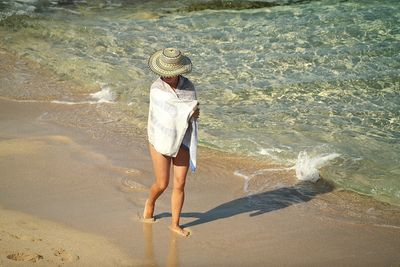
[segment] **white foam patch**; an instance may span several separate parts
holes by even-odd
[[[234,173],[234,175],[239,177],[243,178],[244,182],[244,186],[243,189],[244,193],[249,193],[248,186],[249,188],[249,180],[253,177],[251,176],[245,175],[241,173],[237,170]]]
[[[50,9],[55,10],[59,10],[63,11],[76,15],[81,15],[81,13],[77,11],[71,10],[66,8],[54,7],[50,7]]]
[[[55,100],[51,101],[51,103],[58,104],[71,105],[88,104],[95,104],[99,102],[95,101],[82,101],[78,102],[66,101]]]
[[[101,85],[101,90],[95,93],[90,94],[90,97],[94,100],[80,101],[75,101],[77,102],[71,101],[55,100],[51,101],[51,103],[67,105],[73,105],[88,104],[109,103],[113,103],[115,98],[115,94],[111,91],[110,87],[105,85]]]
[[[283,152],[283,150],[278,148],[262,148],[257,152],[261,155],[267,156],[273,159],[274,160],[279,161],[280,159],[280,157],[275,154],[279,154]]]
[[[111,103],[113,102],[115,97],[109,86],[103,85],[101,87],[101,91],[94,93],[90,94],[90,95],[92,98],[97,100],[97,103]]]
[[[329,154],[325,154],[314,157],[310,157],[306,151],[303,151],[299,153],[297,161],[295,165],[296,175],[298,180],[316,182],[320,177],[319,172],[319,168],[324,166],[330,161],[340,156],[340,154],[334,153]]]
[[[260,149],[258,153],[262,155],[271,155],[271,153],[276,152],[274,153],[279,153],[283,152],[283,150],[278,148],[264,148]]]

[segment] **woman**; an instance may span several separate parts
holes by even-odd
[[[173,231],[183,236],[188,236],[190,232],[182,228],[179,224],[180,216],[184,200],[184,189],[189,165],[194,172],[196,165],[197,133],[197,119],[199,115],[198,103],[196,99],[196,93],[193,84],[186,78],[181,75],[190,72],[192,68],[192,64],[189,58],[185,56],[178,50],[174,48],[167,48],[154,53],[149,59],[149,67],[155,73],[160,76],[152,85],[150,91],[150,100],[148,126],[149,149],[153,164],[155,176],[155,181],[151,187],[148,199],[145,204],[144,212],[143,216],[144,220],[154,220],[153,216],[155,207],[155,202],[168,186],[170,178],[170,169],[172,163],[173,173],[173,190],[171,199],[172,221],[170,228]]]

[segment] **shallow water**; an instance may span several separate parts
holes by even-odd
[[[35,0],[29,1],[1,1],[0,46],[36,61],[55,70],[61,80],[73,80],[80,85],[80,92],[86,100],[122,102],[130,108],[125,119],[142,122],[137,126],[143,130],[147,118],[148,86],[155,77],[147,70],[147,59],[150,54],[166,45],[179,47],[190,56],[194,64],[194,71],[189,77],[196,83],[201,104],[201,141],[203,145],[225,151],[257,156],[266,160],[270,160],[314,174],[313,167],[325,178],[344,188],[373,196],[378,199],[400,205],[400,11],[400,1],[309,1],[279,1],[261,8],[243,1],[233,1],[231,6],[225,6],[223,0],[207,4],[203,1],[170,2],[166,1],[150,1],[145,3],[109,1],[61,1],[68,4]],[[52,99],[66,103],[77,100],[68,93],[60,99]]]

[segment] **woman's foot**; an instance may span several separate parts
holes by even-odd
[[[169,226],[170,230],[179,235],[186,237],[190,235],[191,233],[191,232],[182,228],[178,226]]]
[[[143,214],[143,220],[150,220],[154,221],[153,212],[154,214],[154,205],[150,205],[148,200],[146,200],[145,203]]]

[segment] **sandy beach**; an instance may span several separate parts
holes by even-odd
[[[350,192],[337,190],[329,183],[322,179],[316,183],[299,183],[293,170],[283,170],[272,175],[267,170],[281,167],[252,159],[219,152],[200,147],[198,169],[196,173],[189,174],[181,223],[193,233],[187,238],[178,237],[168,230],[170,219],[170,188],[158,201],[156,211],[156,224],[143,224],[139,219],[148,190],[153,180],[151,163],[144,134],[129,130],[129,125],[119,130],[123,121],[116,119],[123,108],[117,104],[85,104],[67,105],[49,102],[61,98],[62,90],[45,99],[35,90],[30,91],[29,97],[15,97],[4,92],[11,92],[10,87],[15,85],[18,90],[26,90],[25,86],[40,88],[43,84],[36,71],[24,60],[7,55],[7,68],[2,67],[0,111],[0,246],[0,266],[34,265],[39,266],[281,266],[400,266],[400,208]],[[25,85],[7,78],[21,66],[32,75]],[[247,183],[237,172],[246,173],[261,169],[265,171]],[[257,191],[259,183],[272,185]]]

